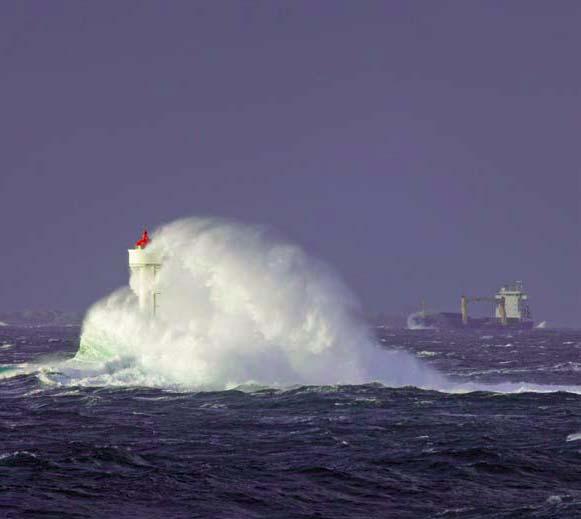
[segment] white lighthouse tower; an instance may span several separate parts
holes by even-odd
[[[162,264],[161,257],[147,248],[151,240],[146,229],[133,248],[128,250],[129,258],[129,266],[131,273],[131,287],[138,297],[140,310],[150,317],[154,317],[157,313],[159,304],[159,293],[156,287],[157,276]]]

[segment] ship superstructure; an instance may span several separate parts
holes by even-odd
[[[528,304],[528,296],[524,291],[523,285],[522,281],[517,281],[511,284],[501,287],[501,288],[494,297],[499,303],[496,308],[495,315],[498,319],[502,319],[502,312],[500,308],[500,301],[504,301],[504,313],[507,320],[511,319],[515,319],[519,321],[526,321],[531,319],[531,315],[530,308]]]

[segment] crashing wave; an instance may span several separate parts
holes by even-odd
[[[121,288],[92,307],[83,322],[81,345],[75,360],[80,369],[72,375],[84,383],[115,383],[147,385],[174,385],[195,388],[221,389],[253,384],[276,387],[298,384],[357,384],[376,381],[393,386],[410,385],[432,387],[441,383],[444,378],[405,352],[381,349],[361,316],[360,304],[330,267],[308,255],[300,248],[283,240],[270,229],[215,219],[185,219],[163,226],[152,234],[151,252],[163,258],[163,265],[157,278],[155,291],[161,293],[161,304],[156,319],[151,319],[139,310],[137,299],[130,288]],[[139,280],[132,277],[129,285],[135,288]],[[88,370],[81,363],[99,364]]]

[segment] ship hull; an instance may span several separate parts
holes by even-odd
[[[533,328],[534,322],[531,320],[525,320],[510,318],[507,319],[507,323],[503,324],[500,319],[492,317],[477,318],[469,317],[468,322],[464,325],[461,313],[453,313],[444,312],[440,313],[419,313],[414,316],[414,323],[420,327],[425,328],[448,329],[465,329],[488,330],[529,330]]]

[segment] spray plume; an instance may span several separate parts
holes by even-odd
[[[133,384],[209,389],[223,389],[248,384],[277,387],[299,384],[358,384],[376,381],[392,386],[413,385],[421,387],[442,386],[443,377],[421,364],[406,352],[380,349],[361,317],[358,301],[330,268],[322,262],[308,256],[298,247],[281,240],[270,228],[249,226],[218,219],[184,219],[164,226],[153,233],[150,249],[164,259],[154,288],[161,293],[157,319],[150,319],[139,310],[136,297],[129,288],[121,288],[92,307],[83,324],[81,345],[75,361],[92,361],[101,366],[94,372],[81,369],[84,383]],[[129,284],[135,289],[139,279],[133,275]]]

